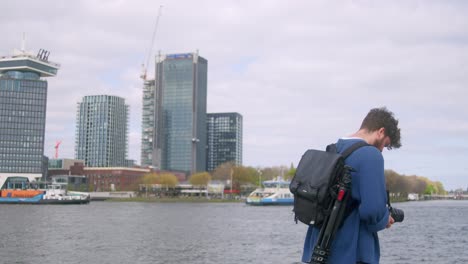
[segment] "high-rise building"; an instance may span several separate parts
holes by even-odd
[[[120,166],[124,167],[127,163],[126,159],[127,151],[128,115],[128,105],[126,105],[124,99],[120,97],[107,95],[98,95],[94,96],[84,96],[82,102],[78,103],[76,133],[75,156],[76,159],[84,160],[87,167],[115,167]]]
[[[10,182],[27,180],[32,181],[43,176],[43,161],[46,114],[47,94],[48,82],[42,78],[55,76],[61,65],[48,61],[49,52],[41,49],[37,55],[25,52],[24,48],[20,51],[15,51],[12,57],[0,57],[0,189]]]
[[[237,165],[242,165],[242,137],[243,127],[242,116],[238,113],[209,113],[207,116],[208,145],[207,162],[207,167],[208,171],[212,171],[221,164],[227,162],[231,162]]]
[[[155,110],[158,103],[156,89],[155,84],[155,80],[145,80],[143,89],[142,108],[142,127],[141,150],[141,166],[150,166],[158,168],[160,167],[159,161],[160,153],[160,149],[156,148],[156,118],[156,114]]]
[[[153,102],[153,108],[148,107],[147,112],[143,114],[142,164],[149,161],[151,156],[152,165],[159,169],[175,171],[182,171],[191,174],[206,170],[206,128],[207,80],[207,73],[208,61],[195,53],[186,53],[182,54],[159,55],[156,62],[156,75],[153,93],[149,92],[151,84],[145,85],[144,99],[147,95],[147,102]],[[146,152],[150,147],[149,140],[153,136],[151,155]],[[143,108],[145,112],[145,98]],[[144,140],[148,140],[146,145]]]

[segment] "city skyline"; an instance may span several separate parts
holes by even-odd
[[[210,62],[207,112],[240,112],[244,117],[244,166],[296,165],[307,148],[323,149],[326,145],[357,130],[363,118],[371,107],[387,106],[401,122],[403,148],[384,152],[386,169],[391,169],[401,174],[425,176],[435,181],[441,181],[447,189],[466,188],[468,184],[468,169],[465,164],[468,153],[468,110],[464,107],[467,94],[468,32],[467,3],[459,1],[449,3],[433,1],[419,2],[365,2],[299,1],[292,4],[275,1],[257,3],[228,1],[222,3],[207,1],[169,3],[137,0],[99,3],[80,1],[69,3],[24,1],[3,3],[0,34],[5,37],[0,45],[0,55],[11,55],[11,50],[20,47],[22,32],[27,32],[27,49],[35,52],[44,47],[51,51],[49,59],[62,63],[60,77],[49,80],[46,133],[44,155],[53,157],[55,141],[62,140],[59,157],[74,157],[74,117],[75,105],[83,95],[98,93],[124,96],[130,106],[129,159],[140,159],[141,141],[141,103],[143,82],[139,79],[140,65],[145,59],[159,5],[164,5],[154,48],[165,54],[199,50]],[[190,12],[203,4],[205,8],[197,12]],[[149,65],[148,73],[154,73],[154,65]],[[37,30],[39,25],[52,30]]]

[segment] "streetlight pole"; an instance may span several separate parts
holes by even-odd
[[[262,171],[259,169],[257,169],[258,174],[259,178],[258,185],[259,183],[259,188],[261,188],[262,187],[261,182],[261,177]]]
[[[195,174],[196,172],[197,154],[196,156],[197,147],[197,143],[200,142],[200,139],[194,137],[191,141],[192,141],[192,160],[191,175]]]
[[[232,197],[233,185],[233,170],[231,167],[230,174],[230,180],[231,182],[230,191]]]

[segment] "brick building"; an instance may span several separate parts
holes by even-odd
[[[86,176],[88,185],[88,191],[93,192],[126,191],[134,191],[138,190],[138,185],[143,175],[150,173],[157,173],[161,171],[156,171],[149,168],[140,168],[136,167],[132,168],[124,167],[111,167],[107,168],[103,167],[84,167],[84,163],[81,161],[75,161],[72,166],[70,163],[68,166],[60,168],[49,168],[48,174],[49,180],[51,176],[62,175],[82,175]],[[187,176],[182,172],[169,172],[175,175],[180,182],[185,181]]]

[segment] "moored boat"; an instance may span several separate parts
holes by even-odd
[[[33,184],[26,183],[22,185],[22,189],[12,188],[8,188],[0,190],[0,204],[86,204],[90,202],[90,198],[89,194],[85,193],[70,193],[66,190],[65,185],[55,184],[50,185],[42,186],[38,188],[31,188],[31,185],[38,186]]]
[[[246,200],[246,204],[251,205],[292,205],[294,202],[294,198],[292,193],[290,192],[289,187],[290,182],[279,178],[277,179],[263,182],[263,188],[258,188],[249,195]]]

